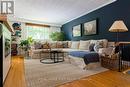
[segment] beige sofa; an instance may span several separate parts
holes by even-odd
[[[52,50],[55,49],[59,49],[65,52],[78,51],[89,51],[89,48],[90,44],[94,43],[92,44],[94,44],[98,42],[102,43],[102,48],[99,49],[98,53],[101,55],[107,54],[105,53],[111,54],[111,50],[110,49],[108,53],[107,51],[108,51],[107,49],[115,44],[113,43],[115,42],[108,42],[108,40],[104,39],[100,39],[102,40],[89,40],[81,41],[83,40],[77,41],[61,41],[49,42],[50,46]],[[47,58],[49,55],[49,53],[40,53],[43,51],[47,49],[44,49],[40,48],[42,49],[35,49],[34,46],[32,46],[29,52],[30,57],[34,59]],[[85,66],[84,62],[82,58],[77,58],[69,55],[70,63],[71,63],[81,68],[84,68],[86,65]],[[61,46],[62,43],[67,43],[67,47]],[[99,62],[98,65],[100,65]],[[43,41],[42,43],[44,43]]]

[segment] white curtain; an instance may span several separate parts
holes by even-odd
[[[31,37],[36,40],[51,40],[51,38],[49,37],[52,32],[60,32],[60,30],[61,32],[60,27],[55,27],[51,26],[53,27],[48,27],[36,26],[32,26],[26,25],[26,27],[27,37]]]

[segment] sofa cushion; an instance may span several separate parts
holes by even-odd
[[[78,49],[79,47],[79,41],[72,41],[71,48],[74,49]]]
[[[35,50],[31,50],[33,54],[38,53],[39,53],[43,50],[41,49],[37,49]]]
[[[79,48],[79,49],[84,50],[89,50],[90,41],[89,40],[87,41],[80,41]]]
[[[68,48],[63,48],[62,51],[67,52],[76,51],[80,51],[78,49],[74,49]]]
[[[66,48],[62,48],[62,51],[66,52],[79,51],[83,51],[88,52],[90,50],[82,50],[78,49]]]

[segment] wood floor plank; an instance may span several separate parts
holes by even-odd
[[[130,75],[126,75],[120,72],[113,71],[109,70],[110,71],[106,71],[98,74],[83,78],[83,79],[78,80],[64,84],[60,86],[57,87],[130,87]],[[24,67],[24,61],[23,57],[19,56],[14,56],[16,57],[12,57],[12,66],[5,81],[4,86],[5,87],[27,87],[26,84],[25,80]]]
[[[12,57],[12,65],[9,72],[4,84],[4,87],[26,87],[25,81],[24,68],[24,61],[23,57],[19,56],[14,56],[16,57]]]
[[[96,86],[91,86],[94,87],[130,87],[130,76],[129,75],[125,75],[120,72],[112,71],[108,71],[94,75],[84,78],[82,79],[84,80],[80,79],[79,81],[81,84],[86,86],[89,87],[88,84],[88,81],[92,82],[90,83],[89,84],[96,84]],[[74,80],[73,82],[67,84],[67,85],[72,84],[70,85],[76,84]],[[64,85],[62,85],[60,86],[67,87],[65,83]],[[78,87],[81,87],[79,84]],[[126,78],[127,76],[127,80]]]

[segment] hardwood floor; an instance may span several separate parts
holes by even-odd
[[[110,71],[111,70],[101,73],[91,76],[75,81],[61,85],[62,86],[57,86],[60,87],[130,87],[130,75],[126,75],[122,73],[114,71]],[[22,57],[18,56],[14,57],[12,59],[12,66],[9,72],[5,82],[4,85],[4,87],[26,87],[25,79],[24,68],[24,59]]]
[[[130,76],[126,75],[123,74],[115,71],[107,71],[105,72],[91,76],[90,76],[86,78],[71,82],[72,83],[68,83],[60,86],[58,87],[130,87]]]
[[[19,56],[14,56],[16,57],[12,57],[12,65],[9,72],[4,84],[4,87],[26,87],[25,81],[24,68],[24,61],[23,57]]]

